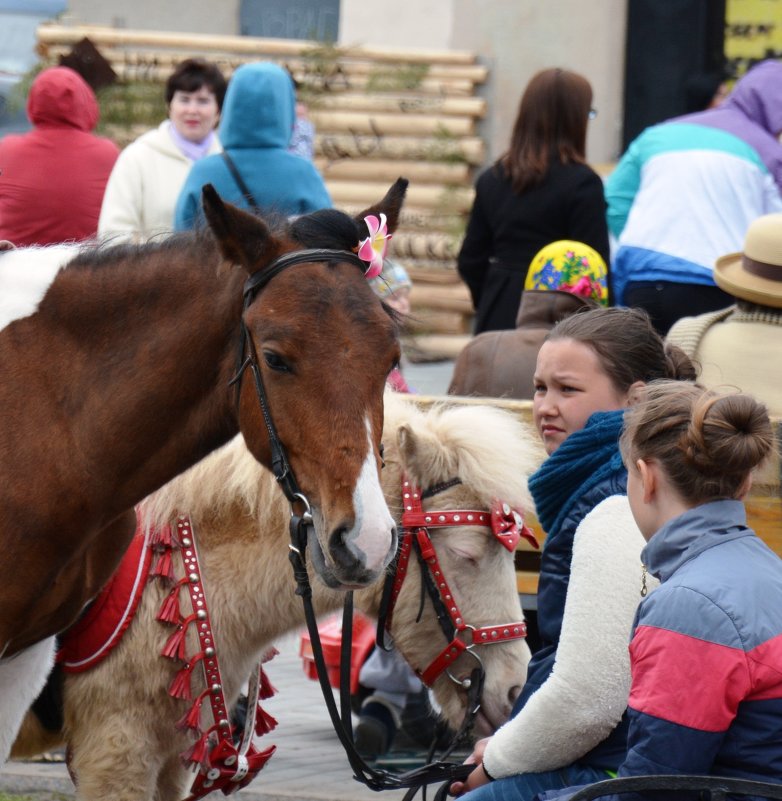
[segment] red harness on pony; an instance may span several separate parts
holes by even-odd
[[[271,697],[275,691],[260,664],[250,677],[247,719],[239,746],[234,743],[228,708],[224,696],[216,646],[195,543],[189,518],[181,515],[176,522],[176,532],[168,525],[145,534],[139,530],[114,576],[85,614],[61,639],[57,658],[65,672],[75,673],[85,671],[99,664],[119,642],[134,617],[147,581],[160,580],[172,586],[156,617],[162,624],[175,626],[160,655],[182,665],[174,677],[168,691],[172,697],[192,702],[188,710],[177,724],[177,730],[193,732],[194,744],[182,756],[184,764],[198,771],[186,801],[194,801],[218,789],[228,795],[250,783],[274,753],[276,745],[260,751],[252,743],[254,734],[260,736],[275,728],[278,722],[260,707],[260,700]],[[206,688],[193,700],[191,689],[192,672],[200,663],[204,672]],[[200,650],[194,654],[186,654],[187,629],[191,624],[196,626]],[[212,725],[203,730],[201,726],[202,707],[207,698],[212,712]],[[184,587],[189,591],[191,613],[185,616],[180,609],[180,594]],[[184,576],[175,579],[174,556],[180,552]],[[153,555],[158,557],[150,570]]]

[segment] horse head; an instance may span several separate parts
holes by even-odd
[[[307,534],[311,558],[323,582],[334,588],[361,587],[377,579],[392,558],[396,547],[396,528],[383,496],[379,476],[385,378],[399,360],[398,320],[377,298],[364,277],[368,266],[355,255],[366,241],[371,248],[377,216],[386,215],[389,231],[395,230],[408,181],[399,178],[382,201],[353,218],[335,209],[324,209],[288,222],[274,231],[260,218],[223,203],[211,187],[205,187],[203,197],[206,217],[224,257],[248,271],[243,319],[245,335],[238,376],[237,406],[240,429],[253,456],[275,472],[291,503],[313,517]],[[245,366],[254,374],[241,377]]]
[[[455,515],[447,527],[431,528],[429,533],[438,564],[436,579],[444,604],[468,626],[456,635],[470,647],[445,660],[447,669],[437,675],[430,667],[443,653],[448,641],[434,614],[421,614],[424,573],[421,561],[412,556],[393,611],[391,631],[396,646],[424,679],[431,675],[430,685],[447,721],[456,729],[464,716],[468,697],[465,682],[479,663],[484,668],[485,680],[481,709],[475,724],[486,735],[506,721],[524,680],[531,651],[522,637],[524,624],[516,583],[513,548],[487,522],[468,521],[467,515]],[[393,497],[401,497],[402,507],[394,510],[400,524],[414,488],[420,489],[423,511],[489,510],[498,499],[521,512],[533,508],[525,479],[538,465],[542,456],[537,438],[519,421],[503,410],[477,406],[436,407],[425,413],[410,409],[411,403],[388,397],[386,404],[386,428],[397,436],[385,446],[385,487],[397,486]],[[478,642],[481,631],[489,631],[487,648]],[[399,495],[398,484],[406,478],[410,485]]]

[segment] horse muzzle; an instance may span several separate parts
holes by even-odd
[[[355,526],[339,525],[328,536],[325,551],[314,529],[310,528],[308,538],[308,545],[313,566],[323,582],[332,589],[347,590],[361,589],[377,581],[383,573],[395,554],[397,545],[397,533],[395,524],[389,515],[388,523],[377,529],[372,534],[373,548],[368,551],[361,546],[361,538],[356,531]]]

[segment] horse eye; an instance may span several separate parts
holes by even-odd
[[[291,368],[281,356],[275,352],[267,350],[263,352],[264,361],[269,368],[277,372],[284,372],[288,373],[292,372]]]

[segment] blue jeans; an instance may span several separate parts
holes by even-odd
[[[539,793],[549,790],[559,790],[576,785],[590,784],[610,778],[609,774],[604,770],[582,765],[575,764],[547,772],[519,774],[490,782],[462,796],[460,801],[531,801]]]

